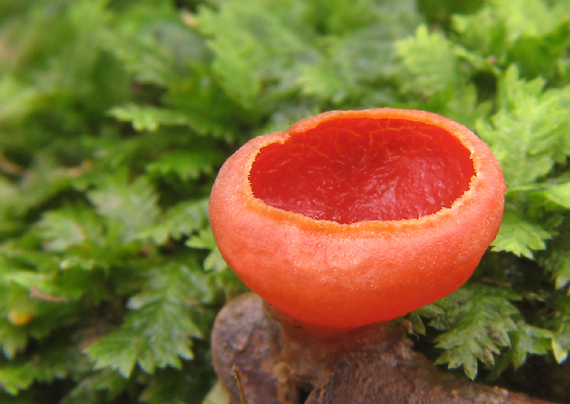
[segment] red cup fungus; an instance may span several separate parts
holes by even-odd
[[[498,163],[487,145],[464,126],[438,115],[422,111],[383,108],[357,111],[332,111],[301,121],[287,130],[255,138],[245,144],[224,163],[212,189],[210,207],[211,228],[222,255],[228,264],[247,285],[274,308],[302,324],[339,329],[352,328],[394,319],[450,294],[467,281],[499,229],[504,206],[505,183]]]

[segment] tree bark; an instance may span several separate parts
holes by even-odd
[[[234,404],[240,404],[240,390],[235,375],[237,371],[247,404],[380,404],[384,403],[451,404],[483,403],[490,404],[544,404],[549,402],[463,379],[438,369],[423,355],[412,350],[412,341],[407,337],[404,329],[385,324],[364,327],[339,336],[307,334],[305,330],[280,324],[267,314],[263,302],[257,295],[247,294],[227,304],[220,312],[215,323],[212,336],[212,350],[214,366],[221,382],[228,392]]]

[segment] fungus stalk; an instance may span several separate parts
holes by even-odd
[[[219,314],[213,333],[214,360],[220,378],[232,390],[234,364],[243,372],[244,391],[252,403],[347,403],[339,397],[354,388],[360,389],[351,394],[385,394],[388,390],[377,391],[379,374],[373,361],[363,359],[377,354],[402,364],[415,357],[401,330],[388,326],[388,322],[450,294],[467,281],[500,228],[506,187],[497,161],[487,146],[467,128],[439,115],[426,112],[385,108],[359,111],[332,111],[301,121],[287,130],[251,139],[224,163],[213,186],[210,205],[210,220],[216,242],[225,261],[262,300],[251,296],[231,304]],[[342,364],[360,377],[343,391],[336,391],[338,385],[323,386],[336,376],[332,369]],[[334,390],[332,401],[322,401]],[[373,398],[353,402],[378,402]]]

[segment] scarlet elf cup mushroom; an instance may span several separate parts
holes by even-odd
[[[285,131],[254,138],[245,144],[224,163],[212,189],[210,207],[211,228],[222,255],[228,264],[247,285],[277,311],[304,325],[337,329],[353,328],[394,319],[450,294],[467,281],[498,231],[503,213],[505,183],[498,163],[488,146],[467,128],[442,116],[422,111],[383,108],[357,111],[332,111],[301,121]]]

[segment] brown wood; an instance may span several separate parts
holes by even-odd
[[[240,404],[240,393],[234,372],[234,366],[238,369],[244,395],[248,404],[393,404],[406,403],[429,404],[473,404],[477,403],[496,404],[544,404],[549,402],[463,379],[435,368],[425,356],[412,350],[411,343],[403,329],[386,324],[380,324],[359,329],[340,335],[315,335],[297,327],[283,326],[268,315],[260,298],[253,294],[247,294],[227,304],[217,316],[212,335],[212,349],[214,364],[221,382],[227,390],[234,404]]]

